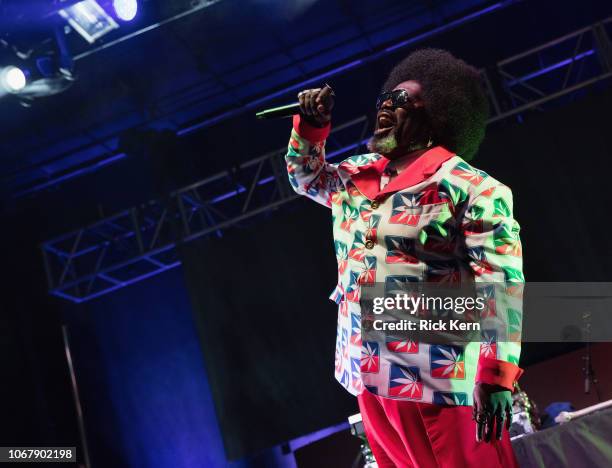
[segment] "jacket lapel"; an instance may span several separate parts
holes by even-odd
[[[436,146],[427,151],[411,163],[381,191],[380,188],[380,179],[383,172],[390,160],[383,157],[372,163],[360,167],[358,172],[351,175],[351,179],[361,193],[369,199],[373,200],[415,185],[425,180],[436,172],[442,164],[455,155],[442,146]]]
[[[384,157],[380,157],[378,160],[360,167],[358,172],[351,175],[351,179],[360,192],[369,199],[372,200],[376,198],[380,191],[380,177],[390,160]]]

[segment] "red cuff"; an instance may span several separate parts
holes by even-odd
[[[316,127],[310,124],[303,120],[299,114],[293,115],[293,127],[300,137],[304,138],[312,143],[320,142],[326,140],[330,132],[331,126],[329,122],[322,128]]]
[[[486,358],[480,357],[478,364],[478,368],[476,373],[475,382],[501,386],[506,388],[511,391],[514,389],[514,384],[520,377],[524,371],[516,365],[506,361],[490,358]]]

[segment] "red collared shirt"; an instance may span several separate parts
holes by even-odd
[[[417,184],[423,181],[435,173],[445,161],[451,158],[453,154],[441,146],[436,146],[407,161],[403,162],[401,171],[381,190],[380,187],[380,180],[383,173],[386,168],[392,161],[382,156],[377,160],[369,164],[360,167],[358,171],[351,176],[352,180],[363,195],[372,200],[385,198],[390,194]]]

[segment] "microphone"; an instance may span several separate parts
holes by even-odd
[[[263,119],[283,118],[290,117],[294,115],[299,113],[300,107],[300,103],[291,104],[273,108],[270,108],[257,113],[256,115],[257,119],[265,120]]]
[[[284,118],[293,116],[300,113],[300,103],[294,103],[278,107],[272,108],[267,109],[257,113],[256,116],[258,119],[262,119]],[[327,96],[328,99],[336,95],[333,90],[329,84],[325,83],[324,87],[329,88],[329,92]]]

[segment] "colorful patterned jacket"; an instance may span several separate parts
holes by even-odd
[[[519,226],[512,216],[512,195],[509,188],[440,146],[430,149],[380,191],[380,176],[388,160],[377,153],[353,156],[336,165],[325,162],[324,144],[331,127],[314,128],[296,116],[286,158],[289,180],[295,191],[332,209],[334,245],[338,264],[338,283],[330,298],[339,304],[335,364],[335,377],[351,394],[358,395],[365,388],[384,397],[438,404],[471,405],[474,381],[501,385],[510,389],[523,371],[518,366],[521,343],[484,338],[482,342],[469,342],[463,346],[435,345],[408,340],[396,342],[361,341],[360,289],[363,284],[411,280],[426,281],[523,282]],[[496,311],[507,314],[506,319],[512,325],[512,308]]]

